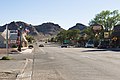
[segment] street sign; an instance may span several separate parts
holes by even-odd
[[[109,32],[104,32],[104,38],[109,38]]]
[[[64,43],[69,43],[69,40],[64,40]]]
[[[16,40],[10,40],[10,43],[16,43]]]

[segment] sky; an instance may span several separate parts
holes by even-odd
[[[3,26],[4,24],[8,24],[13,21],[21,21],[25,22],[29,24],[35,25],[39,25],[43,23],[50,22],[52,22],[56,24],[59,24],[62,28],[67,29],[75,25],[77,24],[75,23],[81,23],[88,26],[89,21],[95,17],[95,15],[99,13],[104,10],[109,10],[111,11],[116,10],[120,10],[120,0],[0,0],[0,26]]]

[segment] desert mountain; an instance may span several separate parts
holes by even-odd
[[[48,35],[53,36],[60,32],[62,30],[63,30],[58,24],[50,23],[44,23],[41,25],[34,26],[30,24],[24,23],[26,22],[20,22],[22,21],[14,22],[14,21],[10,23],[3,26],[0,26],[0,32],[2,32],[6,29],[6,25],[8,25],[8,29],[11,30],[17,30],[21,25],[22,27],[22,29],[25,30],[26,28],[31,32],[28,34],[35,35],[43,35],[41,36],[46,35]]]
[[[61,28],[62,27],[57,24],[51,23],[51,22],[40,24],[42,25],[38,25],[34,26],[30,24],[24,23],[26,22],[20,22],[22,21],[14,22],[14,21],[8,24],[8,29],[11,30],[17,30],[21,25],[22,27],[22,29],[25,30],[26,28],[30,31],[29,34],[31,35],[35,35],[33,36],[38,35],[38,37],[43,38],[44,36],[49,37],[47,36],[52,36],[56,35],[61,31],[65,29]],[[87,26],[84,25],[80,23],[77,23],[76,25],[68,29],[70,30],[75,29],[84,30]],[[6,28],[7,23],[6,25],[0,26],[0,32],[3,32]]]
[[[62,28],[57,24],[55,24],[50,22],[48,23],[44,23],[40,25],[36,26],[34,26],[38,32],[40,32],[44,34],[45,35],[52,35],[50,36],[58,34],[59,32],[63,30],[63,28]]]
[[[80,23],[77,23],[76,25],[68,29],[71,30],[76,29],[81,30],[83,30],[88,27]]]

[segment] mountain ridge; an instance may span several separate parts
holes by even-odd
[[[83,30],[87,28],[87,26],[83,24],[79,23],[76,23],[76,25],[68,29],[69,30],[78,29],[79,30]]]
[[[6,29],[6,25],[8,25],[8,29],[11,30],[16,30],[21,26],[22,26],[22,30],[25,30],[26,28],[31,31],[28,33],[31,35],[43,35],[41,36],[45,35],[49,35],[52,36],[57,35],[61,30],[65,30],[62,28],[60,28],[62,27],[57,24],[51,23],[53,22],[44,23],[40,25],[35,25],[35,26],[30,24],[24,23],[26,22],[19,21],[15,22],[14,20],[13,22],[11,22],[8,24],[6,24],[2,26],[0,26],[0,32],[2,32]]]
[[[6,25],[8,25],[8,29],[11,30],[17,30],[21,25],[24,31],[26,28],[30,30],[30,33],[28,34],[32,35],[36,35],[47,36],[45,35],[52,36],[57,35],[60,31],[64,30],[66,29],[64,29],[60,26],[57,24],[51,22],[43,23],[40,25],[34,25],[26,23],[21,21],[16,21],[18,22],[13,21],[13,22],[8,23],[10,24],[6,24],[2,26],[0,26],[0,32],[2,32],[6,29]],[[68,30],[78,29],[81,30],[86,29],[84,28],[88,27],[80,23],[78,23],[74,26],[69,28]]]

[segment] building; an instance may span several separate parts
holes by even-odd
[[[10,35],[9,33],[10,36],[8,40],[9,40],[9,47],[17,47],[17,43],[16,45],[18,36],[17,30],[10,30]]]
[[[18,41],[19,43],[18,38],[18,30],[9,30],[8,36],[9,34],[8,40],[8,44],[9,48],[17,47],[18,45]],[[5,48],[6,46],[6,34],[3,36],[4,35],[0,35],[0,48]],[[28,42],[25,37],[26,35],[26,33],[24,32],[22,32],[21,41],[23,47],[27,47],[28,46]]]
[[[1,35],[0,36],[0,48],[5,48],[6,46],[6,42],[5,38]]]

